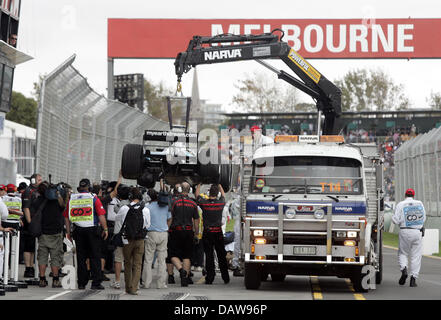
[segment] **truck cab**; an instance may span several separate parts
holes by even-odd
[[[282,281],[286,275],[330,275],[346,278],[350,278],[356,291],[366,291],[362,284],[367,269],[362,270],[365,265],[372,266],[368,270],[375,273],[374,280],[377,284],[381,282],[381,239],[382,217],[381,199],[383,194],[381,160],[375,153],[375,145],[358,146],[345,144],[342,136],[280,136],[275,138],[275,144],[264,146],[254,151],[250,165],[243,165],[242,178],[242,247],[246,289],[258,289],[261,281],[271,274],[272,281]]]

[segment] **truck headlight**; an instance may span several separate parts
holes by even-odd
[[[337,237],[340,238],[346,238],[346,232],[344,231],[337,231],[336,234]]]
[[[355,231],[348,231],[347,233],[347,237],[350,238],[356,238],[357,236],[357,232]]]
[[[292,208],[288,208],[290,209],[287,209],[285,213],[286,217],[290,219],[294,218],[296,214],[296,210]]]
[[[314,212],[314,217],[317,219],[323,219],[323,218],[325,214],[325,213],[323,209],[319,209]]]
[[[256,237],[263,236],[263,230],[254,230],[253,233],[254,236]]]

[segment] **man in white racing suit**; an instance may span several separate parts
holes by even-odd
[[[423,226],[426,219],[426,215],[423,203],[420,201],[414,199],[415,191],[412,189],[407,189],[405,194],[406,199],[398,203],[394,214],[392,218],[393,223],[397,224],[400,228],[399,233],[399,244],[398,259],[402,275],[399,281],[399,285],[404,285],[408,275],[408,261],[410,261],[410,273],[411,277],[410,282],[410,287],[417,287],[416,280],[420,271],[422,254],[422,248]]]

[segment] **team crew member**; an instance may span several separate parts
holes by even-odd
[[[38,210],[37,201],[39,194],[37,190],[39,185],[43,182],[41,174],[36,173],[32,175],[30,180],[31,182],[30,186],[25,190],[22,196],[22,205],[24,216],[22,219],[23,224],[22,237],[21,241],[23,242],[23,252],[25,267],[24,277],[33,278],[35,274],[34,264],[35,244],[35,238],[30,234],[28,230],[31,219],[31,215]]]
[[[400,268],[402,274],[399,280],[399,285],[404,285],[408,275],[408,259],[410,262],[410,273],[411,277],[410,282],[410,287],[417,287],[416,280],[418,277],[421,265],[422,251],[422,238],[424,230],[423,226],[426,219],[426,215],[423,203],[420,201],[414,199],[415,191],[412,189],[407,189],[405,193],[406,199],[397,204],[394,215],[392,217],[392,222],[400,226],[399,237],[399,246],[398,257]]]
[[[171,235],[170,223],[169,225],[168,233],[167,252],[166,265],[167,269],[168,279],[168,284],[175,284],[174,275],[174,267],[172,261],[171,263],[170,248],[170,233]],[[169,209],[171,212],[171,205],[173,202],[175,197],[176,197],[181,193],[177,190],[182,190],[182,187],[180,183],[176,184],[175,185],[170,196],[169,203]]]
[[[92,281],[91,289],[98,290],[105,289],[101,284],[101,236],[105,240],[108,236],[108,232],[104,209],[101,202],[96,195],[90,193],[91,187],[91,182],[87,179],[82,179],[79,184],[78,193],[72,194],[64,212],[66,231],[68,239],[72,241],[70,233],[71,233],[70,221],[74,226],[72,235],[76,243],[78,288],[84,290],[89,280],[89,274],[87,270],[86,259],[89,258],[91,271]],[[103,229],[102,233],[99,223]]]
[[[197,208],[197,205],[194,200],[190,199],[188,195],[191,188],[187,182],[183,182],[178,190],[180,194],[173,198],[171,212],[172,216],[169,251],[171,261],[180,273],[181,282],[181,286],[186,287],[189,283],[191,260],[190,262],[193,250],[193,241],[198,241],[197,237],[195,238],[198,232],[199,216]]]
[[[221,185],[211,185],[209,192],[209,198],[207,199],[200,197],[200,183],[197,187],[195,195],[196,195],[198,204],[202,210],[204,232],[202,238],[206,261],[205,263],[207,274],[205,280],[205,284],[212,284],[215,277],[215,272],[214,249],[216,253],[222,278],[225,284],[229,283],[230,280],[228,270],[228,266],[226,258],[226,254],[222,229],[222,220],[223,210],[225,206],[225,194]]]

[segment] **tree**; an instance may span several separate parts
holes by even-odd
[[[371,111],[394,110],[403,110],[408,109],[411,105],[409,99],[404,93],[404,88],[402,84],[397,85],[385,72],[379,69],[374,70],[360,69],[350,71],[341,79],[336,80],[335,83],[342,91],[342,111]]]
[[[6,115],[6,119],[15,122],[34,128],[36,128],[37,122],[37,102],[32,98],[26,98],[23,94],[13,91],[11,101],[11,107],[10,111]]]
[[[147,112],[154,117],[161,120],[168,121],[168,115],[166,106],[165,101],[165,97],[173,94],[173,90],[170,88],[168,88],[161,82],[157,85],[150,81],[146,79],[144,81],[144,98],[146,102],[147,106]]]
[[[440,110],[441,108],[441,93],[432,91],[429,99],[426,99],[426,100],[431,108],[433,109]]]
[[[34,98],[38,103],[40,99],[41,88],[42,90],[42,85],[43,81],[46,76],[47,75],[43,75],[39,74],[39,78],[38,81],[34,82],[33,85],[33,89],[32,93],[31,93]]]
[[[244,80],[238,80],[238,83],[234,86],[240,91],[234,95],[232,101],[246,112],[258,112],[262,113],[269,112],[295,112],[298,101],[296,90],[292,86],[274,78],[269,78],[266,74],[259,72],[255,72],[252,76],[246,75]]]

